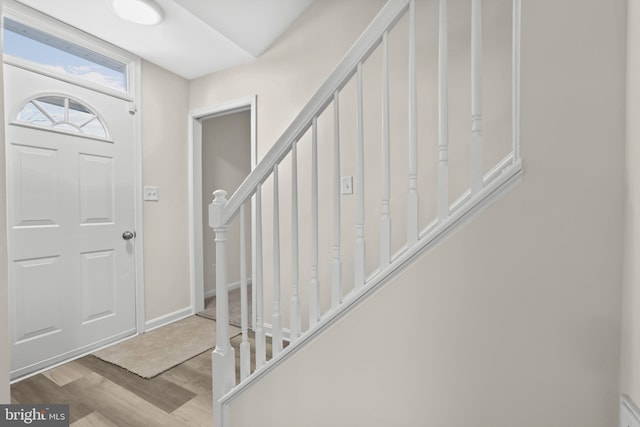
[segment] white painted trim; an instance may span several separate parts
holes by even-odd
[[[134,78],[131,82],[135,84],[135,98],[137,105],[137,111],[134,116],[134,192],[135,228],[136,235],[134,248],[135,268],[136,294],[136,327],[138,334],[145,332],[145,296],[144,255],[144,231],[143,180],[143,158],[142,135],[142,96],[141,92],[142,70],[141,59],[137,58],[133,63],[129,70],[130,76],[133,71]]]
[[[203,260],[202,256],[203,250],[201,202],[197,201],[202,197],[196,197],[196,194],[201,194],[201,179],[195,179],[202,176],[201,167],[201,161],[196,161],[195,156],[195,152],[201,152],[202,129],[201,122],[193,117],[190,117],[188,121],[188,155],[189,181],[188,185],[189,211],[189,237],[190,259],[191,295],[191,304],[194,314],[200,311],[204,308],[198,301],[204,301],[204,279]]]
[[[5,124],[9,126],[14,126],[37,130],[43,132],[62,134],[72,137],[82,138],[110,144],[113,144],[113,140],[109,138],[105,138],[97,136],[81,133],[74,131],[52,127],[50,126],[24,122],[20,122],[16,120]],[[41,93],[36,97],[46,96],[46,93]],[[10,117],[15,117],[18,115],[10,113]],[[74,99],[70,96],[66,97],[70,99]],[[109,130],[105,128],[105,130]]]
[[[202,238],[203,234],[202,197],[202,120],[247,110],[251,111],[251,169],[255,167],[257,155],[256,123],[257,96],[253,95],[220,104],[190,111],[188,115],[189,185],[189,214],[190,222],[189,226],[191,287],[191,303],[194,313],[204,310],[204,301],[205,297],[204,288],[203,243]],[[255,214],[252,207],[252,229],[255,222]]]
[[[636,427],[640,426],[640,409],[627,394],[621,394],[620,421],[620,427]],[[625,420],[629,420],[636,424],[628,424]]]
[[[249,376],[246,381],[233,389],[218,401],[215,407],[223,410],[224,415],[232,402],[237,398],[294,354],[306,346],[338,320],[348,314],[382,287],[391,278],[398,272],[406,268],[421,255],[442,241],[451,233],[458,229],[458,225],[466,222],[472,219],[520,182],[522,178],[522,165],[520,161],[516,161],[473,197],[465,206],[452,213],[426,236],[422,236],[419,242],[400,256],[396,257],[384,271],[379,272],[362,288],[358,291],[349,293],[339,307],[326,313],[315,326],[305,332],[293,344],[288,346],[279,354]],[[227,418],[222,422],[228,422]]]
[[[263,327],[266,336],[274,338],[273,337],[273,325],[270,323],[263,323]],[[284,341],[291,342],[291,330],[288,328],[284,328],[283,326],[282,331],[282,338]]]
[[[145,332],[151,332],[151,331],[191,316],[193,315],[192,309],[191,305],[182,309],[167,314],[145,322]]]
[[[237,281],[228,285],[228,291],[233,291],[231,290],[239,289],[241,285],[241,281]],[[205,299],[216,296],[216,289],[212,289],[212,290],[205,291],[204,294]],[[252,282],[251,279],[248,279],[247,282],[248,285],[251,285]]]

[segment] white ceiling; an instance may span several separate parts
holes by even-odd
[[[148,27],[122,20],[113,13],[106,0],[18,0],[19,2],[122,48],[188,79],[194,78],[250,61],[265,52],[268,48],[314,0],[155,0],[164,9],[164,20],[160,25]]]

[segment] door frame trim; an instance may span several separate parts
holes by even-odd
[[[203,250],[202,179],[202,120],[218,117],[242,111],[250,110],[251,144],[251,171],[255,168],[257,161],[257,94],[219,104],[190,111],[188,119],[189,169],[189,199],[190,237],[189,241],[190,251],[191,304],[194,315],[204,309],[204,271]],[[255,213],[252,206],[251,223],[253,229],[255,222]],[[252,248],[255,248],[254,236],[252,232]]]
[[[137,334],[141,334],[146,331],[145,324],[146,319],[145,308],[144,252],[144,208],[143,185],[143,161],[142,126],[142,94],[141,90],[142,82],[142,62],[140,57],[136,57],[131,65],[133,69],[132,71],[134,84],[134,105],[132,111],[134,111],[134,134],[133,138],[134,164],[134,215],[136,238],[135,236],[134,253],[135,287],[136,297],[135,305],[136,313],[136,326]]]

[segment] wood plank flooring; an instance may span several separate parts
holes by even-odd
[[[29,404],[48,403],[70,404],[70,421],[72,426],[112,427],[181,426],[197,427],[201,426],[212,427],[213,407],[211,384],[211,349],[151,379],[144,379],[124,369],[90,355],[11,385],[12,402]]]
[[[11,388],[12,403],[35,404],[69,404],[71,427],[149,427],[154,426],[189,427],[212,426],[213,416],[211,350],[206,351],[151,379],[144,379],[124,369],[90,355],[13,384]],[[236,376],[239,381],[239,349],[241,335],[230,340],[236,352]],[[250,334],[252,371],[255,366],[255,342],[252,331]],[[267,338],[267,359],[271,359],[271,340]]]

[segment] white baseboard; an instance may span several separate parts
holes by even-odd
[[[145,332],[149,332],[153,330],[166,325],[190,316],[194,314],[193,312],[193,308],[190,306],[167,314],[145,322]]]
[[[621,397],[620,427],[640,427],[640,409],[632,400],[628,395],[624,394]]]
[[[205,291],[204,294],[205,299],[213,297],[216,295],[216,289],[212,289],[212,290]],[[235,282],[228,285],[228,289],[229,291],[240,288],[241,284],[240,280],[239,282]],[[251,280],[248,280],[247,284],[251,286]]]
[[[266,336],[273,337],[273,328],[272,324],[268,323],[263,323],[263,327]],[[284,341],[290,342],[291,340],[291,333],[290,329],[286,328],[282,328],[282,336]]]

